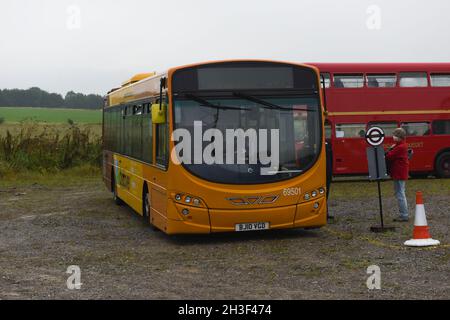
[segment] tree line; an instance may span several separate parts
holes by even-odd
[[[103,105],[103,99],[101,95],[91,94],[87,95],[70,91],[63,97],[61,94],[54,93],[50,93],[37,87],[34,87],[26,90],[18,89],[0,89],[0,107],[36,107],[59,108],[88,109],[101,109]]]

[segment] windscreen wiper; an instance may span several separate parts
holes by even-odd
[[[238,106],[235,107],[231,106],[226,106],[216,105],[196,95],[192,94],[186,94],[185,96],[186,98],[197,102],[203,106],[204,106],[216,109],[227,110],[249,110],[249,108],[242,107]]]
[[[289,110],[289,111],[293,110],[312,111],[316,111],[315,109],[307,108],[309,107],[304,108],[292,107],[286,107],[277,105],[269,102],[250,95],[242,93],[243,92],[233,92],[234,96],[248,100],[264,106],[270,109],[274,109]]]

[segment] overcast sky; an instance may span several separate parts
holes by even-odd
[[[450,0],[310,0],[73,0],[0,0],[0,88],[26,88],[37,86],[49,91],[65,94],[68,90],[102,94],[138,72],[164,71],[167,67],[208,60],[239,58],[262,58],[303,62],[307,61],[330,62],[450,62]]]

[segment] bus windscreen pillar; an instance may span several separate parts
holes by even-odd
[[[386,226],[384,225],[383,212],[382,200],[381,187],[381,181],[388,178],[385,157],[385,153],[382,145],[384,141],[385,135],[384,131],[378,127],[373,127],[369,129],[366,135],[366,142],[370,145],[367,149],[367,155],[369,174],[369,180],[377,182],[379,204],[380,224],[379,226],[372,226],[371,229],[372,232],[380,232],[395,231],[395,227]]]

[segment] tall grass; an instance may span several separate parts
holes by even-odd
[[[25,122],[20,124],[20,129],[17,134],[12,134],[8,129],[5,134],[0,135],[0,176],[11,170],[17,171],[26,170],[34,170],[42,172],[62,170],[85,165],[91,165],[96,167],[100,167],[102,158],[102,144],[101,137],[92,133],[88,128],[82,129],[75,125],[61,131],[54,127],[40,125],[33,122]]]

